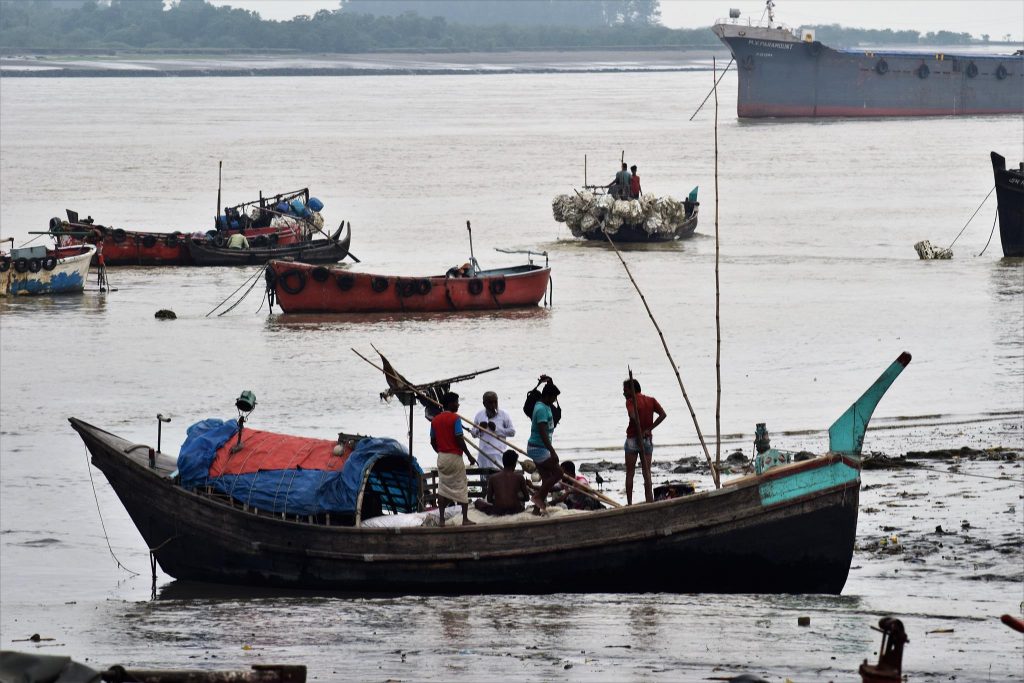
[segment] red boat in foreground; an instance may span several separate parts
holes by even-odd
[[[531,263],[514,267],[485,270],[470,268],[468,277],[455,268],[446,275],[411,277],[352,272],[342,268],[285,261],[271,260],[266,269],[267,286],[284,312],[297,313],[439,312],[496,309],[538,305],[548,289],[551,268]]]

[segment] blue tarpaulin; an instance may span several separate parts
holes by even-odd
[[[340,469],[314,469],[303,467],[226,474],[210,477],[210,471],[218,452],[237,432],[236,422],[208,418],[191,426],[178,458],[178,468],[182,486],[189,488],[208,486],[254,508],[264,511],[297,515],[314,515],[322,513],[354,513],[360,488],[366,471],[385,458],[396,459],[372,473],[367,483],[368,489],[394,504],[398,513],[417,509],[421,469],[402,444],[389,438],[364,438],[358,442]]]

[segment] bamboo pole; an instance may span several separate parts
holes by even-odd
[[[410,385],[400,377],[388,372],[365,357],[355,349],[350,348],[356,355],[386,376],[406,385],[407,390],[443,409],[444,407],[430,396]],[[621,507],[621,504],[585,486],[571,478],[563,472],[562,479],[572,483],[585,493],[614,507]],[[488,434],[515,451],[523,455],[527,455],[526,451],[486,428],[476,425],[479,430]],[[458,413],[454,413],[463,421],[470,424],[474,424],[470,419]]]
[[[638,293],[650,319],[658,334],[667,357],[675,375],[683,397],[689,411],[713,478],[716,488],[720,488],[720,483],[718,473],[715,469],[711,456],[699,425],[694,409],[686,391],[677,366],[671,354],[664,336],[650,308],[642,291],[639,287],[616,245],[607,232],[605,232],[606,238],[613,248],[624,268],[634,288]]]
[[[721,370],[721,344],[720,293],[720,279],[719,262],[720,252],[719,229],[719,199],[718,166],[719,155],[718,144],[718,118],[719,108],[717,90],[717,81],[715,77],[716,67],[715,58],[713,57],[713,86],[715,106],[714,135],[715,164],[714,168],[715,190],[715,310],[716,332],[716,411],[715,415],[716,435],[716,451],[714,473],[716,480],[720,471],[721,453],[721,395],[722,391]]]

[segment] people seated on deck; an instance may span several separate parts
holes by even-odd
[[[227,246],[231,249],[249,249],[250,247],[248,240],[241,232],[236,232],[230,236]]]
[[[555,486],[550,504],[564,504],[568,510],[593,510],[604,509],[604,505],[585,493],[563,481]],[[568,460],[561,463],[561,469],[569,477],[589,488],[589,480],[581,474],[577,474],[574,462]]]
[[[613,181],[605,187],[609,189],[611,196],[616,199],[630,199],[630,191],[631,175],[626,163],[622,161],[621,170],[617,172]]]
[[[516,471],[518,456],[514,450],[509,449],[505,451],[502,457],[504,468],[488,478],[485,486],[483,499],[478,499],[473,503],[476,509],[488,515],[495,516],[501,516],[518,514],[525,510],[525,501],[529,499],[531,492],[530,486],[521,472]]]

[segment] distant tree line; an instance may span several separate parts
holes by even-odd
[[[0,0],[0,49],[8,53],[23,50],[236,50],[251,51],[281,49],[305,52],[341,53],[404,50],[489,51],[500,50],[638,47],[720,47],[710,29],[670,29],[660,25],[660,0],[520,0],[516,2],[439,0],[339,0],[339,8],[285,21],[263,20],[256,12],[224,6],[216,7],[201,0],[75,0]],[[818,39],[832,46],[929,42],[952,44],[972,41],[965,33],[850,29],[833,25],[816,27]],[[426,17],[412,10],[431,12]]]

